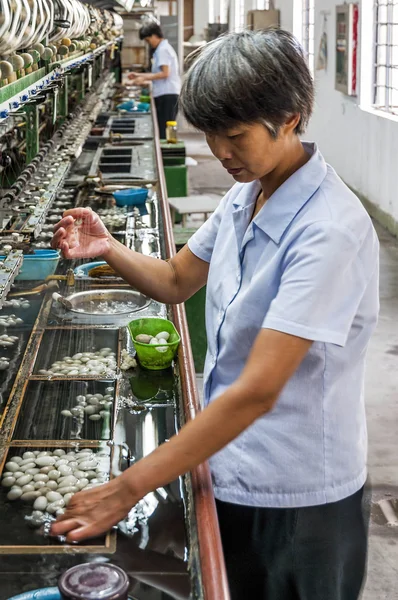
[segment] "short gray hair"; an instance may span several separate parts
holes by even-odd
[[[232,128],[240,123],[260,122],[265,125],[273,137],[277,137],[280,128],[293,114],[300,114],[300,120],[296,128],[297,135],[303,133],[311,116],[314,98],[314,84],[301,46],[294,36],[286,31],[274,28],[270,29],[227,34],[216,39],[188,57],[190,67],[183,84],[180,99],[180,107],[187,121],[196,128],[207,133],[214,133]]]

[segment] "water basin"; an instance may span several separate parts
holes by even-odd
[[[101,290],[99,289],[75,293],[67,297],[72,306],[71,312],[94,315],[127,314],[139,311],[147,307],[150,303],[150,299],[135,290],[127,290],[111,289]]]

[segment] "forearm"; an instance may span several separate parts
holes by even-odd
[[[237,382],[194,419],[184,426],[178,434],[124,472],[122,475],[135,498],[140,498],[155,489],[163,486],[180,476],[190,471],[220,450],[239,435],[257,419],[271,408],[273,401],[263,401],[253,400],[251,391],[244,387],[241,382]]]
[[[133,287],[149,297],[166,304],[176,304],[181,302],[185,299],[181,296],[173,267],[167,262],[156,258],[143,255],[128,248],[113,238],[110,239],[110,248],[103,256],[104,260],[126,281]]]
[[[162,79],[165,79],[169,76],[165,73],[163,72],[159,72],[157,73],[147,73],[143,74],[143,78],[147,81],[150,81]]]

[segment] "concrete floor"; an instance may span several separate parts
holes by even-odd
[[[369,456],[368,460],[371,486],[371,511],[368,574],[362,600],[398,600],[398,527],[389,527],[377,503],[380,499],[389,499],[394,507],[398,519],[398,368],[398,241],[376,224],[381,244],[380,259],[380,299],[381,303],[379,323],[370,345],[367,364],[366,393],[369,439]],[[189,178],[190,194],[210,193],[208,192],[223,194],[232,186],[233,180],[211,154],[202,135],[187,131],[180,136],[186,141],[187,153],[198,161],[198,166],[189,168]],[[202,377],[198,373],[198,386],[201,392]],[[200,224],[200,217],[196,216],[192,223]]]

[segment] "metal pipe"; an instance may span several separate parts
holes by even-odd
[[[184,67],[184,6],[184,0],[177,0],[177,25],[178,45],[178,49],[179,71],[181,76],[183,75]]]
[[[47,285],[48,284],[42,284],[31,289],[27,290],[20,290],[16,292],[9,293],[7,297],[9,298],[16,297],[37,295],[40,294],[50,288],[54,287],[54,289],[58,289],[58,285],[57,282],[51,282]]]

